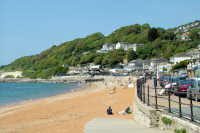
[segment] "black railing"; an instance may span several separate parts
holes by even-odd
[[[137,95],[140,100],[144,103],[156,109],[162,109],[166,110],[170,113],[174,114],[178,114],[179,117],[183,117],[191,120],[192,121],[200,122],[200,114],[199,109],[200,111],[200,106],[198,106],[193,103],[192,96],[195,93],[191,93],[176,91],[171,88],[169,89],[165,89],[165,91],[168,94],[165,96],[161,96],[157,95],[157,91],[160,89],[164,89],[165,88],[159,88],[155,87],[155,88],[148,86],[150,85],[145,86],[146,79],[145,78],[141,78],[137,80]],[[190,97],[191,98],[187,100],[187,102],[183,101],[181,95],[185,94],[183,95],[189,95]],[[172,93],[173,94],[178,94],[178,100],[175,100],[171,98]],[[178,108],[174,107],[173,109],[172,104],[178,104]],[[160,99],[165,99],[161,102],[163,103],[158,103]],[[196,108],[195,113],[197,114],[194,114],[194,108]],[[183,111],[183,109],[186,109],[186,112]],[[196,94],[194,95],[198,95],[200,94]]]

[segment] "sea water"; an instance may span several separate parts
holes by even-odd
[[[0,107],[13,104],[22,102],[27,101],[48,97],[57,95],[71,92],[77,90],[81,89],[86,88],[86,86],[78,84],[60,83],[0,83]]]

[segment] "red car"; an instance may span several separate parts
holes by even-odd
[[[186,94],[187,94],[187,90],[190,85],[191,87],[191,82],[196,80],[192,79],[188,79],[186,80],[182,80],[178,81],[174,87],[174,89],[175,93],[173,94],[178,95],[179,94],[178,91],[180,91],[181,95]]]

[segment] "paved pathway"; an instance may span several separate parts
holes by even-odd
[[[187,114],[190,115],[191,113],[189,103],[190,105],[190,100],[187,99],[186,96],[181,96],[181,102],[189,105],[182,105],[182,112]],[[169,107],[168,99],[164,99],[164,98],[168,98],[168,95],[163,95],[165,96],[158,96],[158,105],[163,105],[161,106]],[[177,109],[175,110],[179,111],[179,104],[174,102],[175,101],[179,102],[178,96],[176,96],[172,94],[171,97],[171,99],[174,101],[171,101],[171,108],[173,109]],[[194,105],[199,106],[198,108],[194,106],[193,109],[193,115],[200,118],[200,110],[199,112],[200,108],[200,102],[196,102],[195,100],[192,100],[193,105]],[[150,95],[155,96],[155,89],[153,88],[154,84],[154,81],[152,80],[147,80],[147,83],[146,81],[145,86],[149,85],[151,89],[150,90]],[[154,97],[150,97],[150,102],[155,104],[155,99]],[[146,87],[145,91],[146,95],[148,91],[147,92],[147,87]],[[159,84],[159,81],[158,84],[158,88],[161,88]],[[161,89],[157,89],[159,90],[157,92],[159,93]],[[177,115],[178,117],[178,112]],[[146,97],[147,99],[147,96]]]
[[[138,124],[131,120],[122,119],[110,118],[94,118],[94,119],[85,124],[85,126],[84,133],[142,133],[146,132],[151,133],[172,133],[169,131],[163,130],[156,128],[148,128]]]

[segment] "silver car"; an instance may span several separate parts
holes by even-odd
[[[191,98],[196,100],[197,102],[200,98],[200,80],[196,80],[192,81],[191,85],[187,90],[187,97],[189,100],[190,96],[190,92],[191,90],[191,95],[192,97]]]

